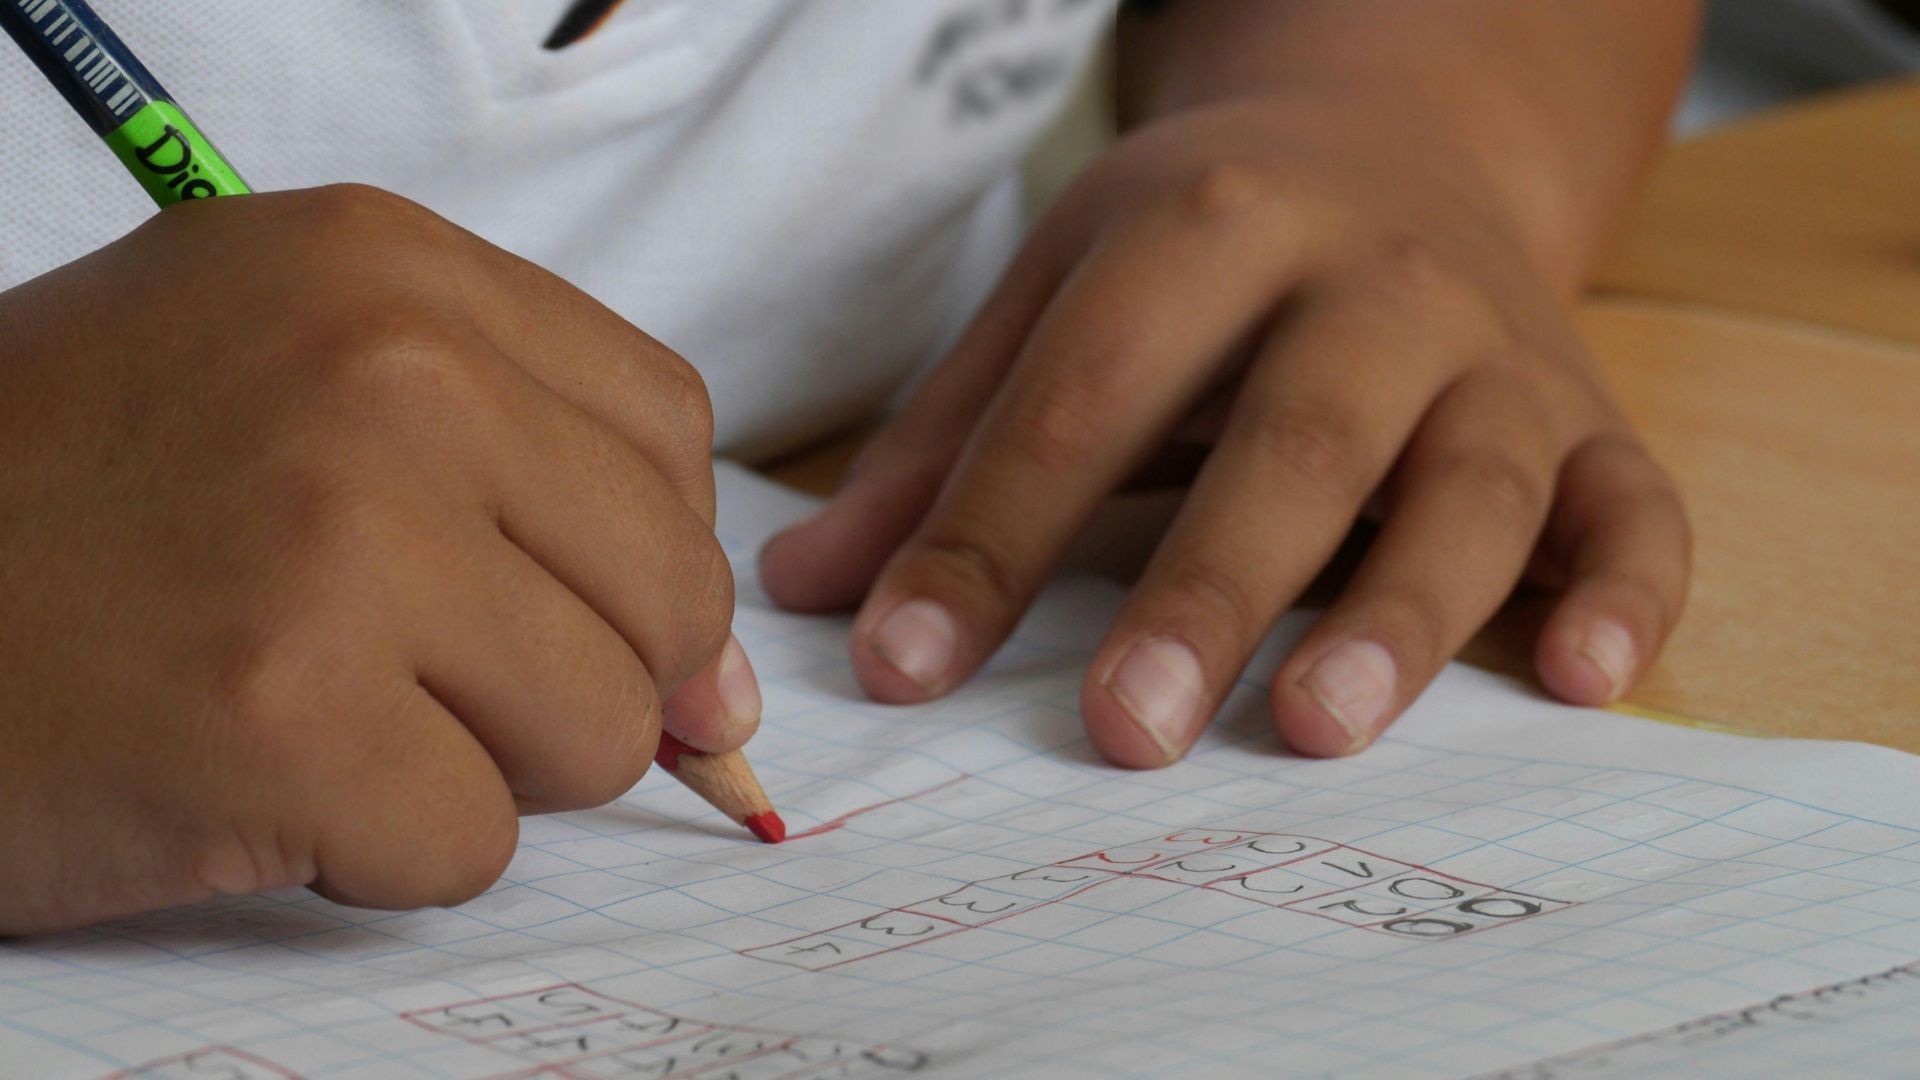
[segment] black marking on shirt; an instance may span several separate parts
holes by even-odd
[[[624,0],[575,0],[558,25],[545,41],[543,46],[548,50],[560,50],[584,40],[602,26]]]

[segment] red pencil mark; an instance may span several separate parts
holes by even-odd
[[[1419,940],[1440,940],[1566,909],[1574,904],[1475,881],[1336,842],[1290,834],[1245,832],[1232,835],[1182,832],[1167,839],[1200,848],[1183,853],[1152,850],[1147,858],[1126,857],[1147,849],[1124,845],[998,877],[966,883],[942,895],[771,944],[736,950],[737,954],[809,970],[825,970],[892,953],[1018,917],[1097,888],[1150,880],[1204,890],[1369,931]],[[1057,882],[1071,887],[1054,896],[1037,895],[1033,882]],[[1278,859],[1246,859],[1248,852]]]
[[[849,1079],[919,1069],[927,1060],[921,1052],[884,1045],[869,1045],[828,1035],[798,1035],[761,1028],[720,1024],[674,1015],[575,984],[560,985],[404,1012],[401,1017],[427,1032],[456,1038],[518,1061],[524,1067],[491,1075],[489,1080],[583,1080],[614,1075],[664,1077],[718,1076],[724,1070],[756,1061],[752,1074],[784,1080],[833,1076]]]
[[[969,774],[963,774],[938,785],[912,794],[854,810],[806,831],[787,835],[786,839],[790,841],[816,837],[839,829],[846,825],[851,819],[894,804],[915,800],[935,793],[969,778]]]

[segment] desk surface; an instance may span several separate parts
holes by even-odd
[[[1713,132],[1673,147],[1642,192],[1595,278],[1597,293],[1676,299],[1920,343],[1920,79],[1821,98]]]
[[[1860,739],[1920,751],[1920,515],[1920,352],[1825,331],[1788,328],[1745,317],[1638,301],[1600,301],[1584,306],[1580,326],[1637,426],[1682,487],[1696,535],[1695,572],[1687,610],[1659,665],[1629,699],[1635,704],[1785,734]]]
[[[1663,161],[1579,316],[1583,331],[1630,414],[1684,489],[1697,534],[1696,571],[1686,615],[1661,661],[1628,701],[1643,707],[1780,734],[1868,740],[1920,753],[1920,367],[1920,82],[1804,106],[1675,148]],[[1466,654],[1473,663],[1524,671],[1537,599],[1512,604]],[[774,469],[774,475],[804,489],[826,490],[844,465],[853,441],[843,441]]]

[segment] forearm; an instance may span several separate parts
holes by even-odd
[[[1664,134],[1666,118],[1688,67],[1699,14],[1695,0],[1609,0],[1603,3],[1550,3],[1533,0],[1165,0],[1121,20],[1119,79],[1123,123],[1135,126],[1168,113],[1238,99],[1265,98],[1290,106],[1310,123],[1375,128],[1401,146],[1427,145],[1465,154],[1498,197],[1547,274],[1565,290],[1576,288],[1606,227],[1630,193]]]

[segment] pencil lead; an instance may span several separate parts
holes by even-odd
[[[770,810],[746,816],[744,823],[755,836],[765,843],[772,844],[779,844],[787,837],[787,828],[783,820],[776,812]]]

